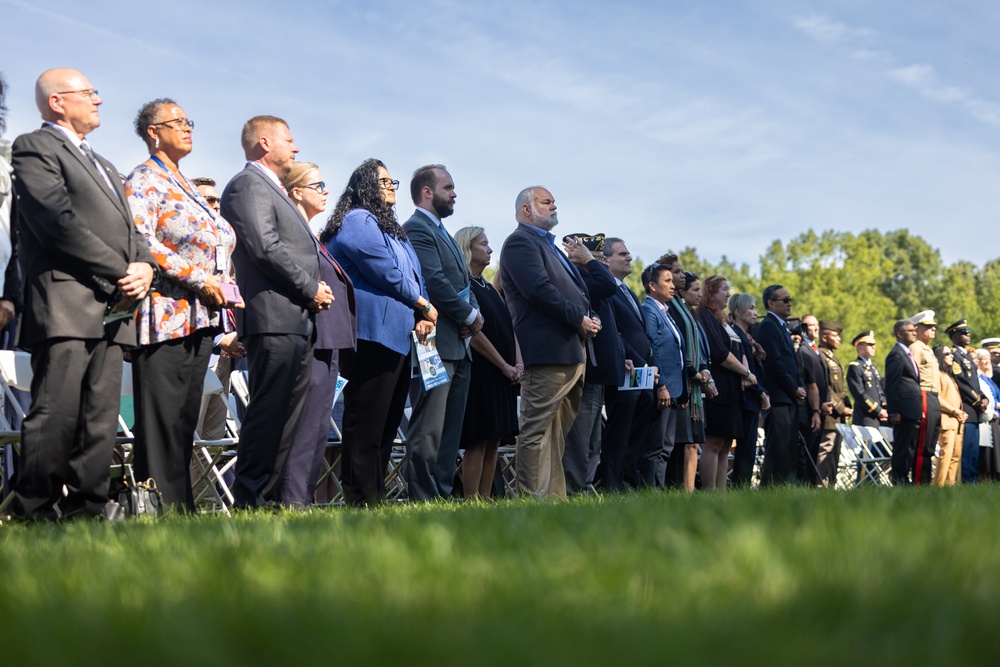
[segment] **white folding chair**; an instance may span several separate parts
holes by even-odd
[[[196,506],[211,511],[218,511],[228,514],[235,501],[224,475],[235,466],[236,458],[235,448],[238,442],[241,423],[232,398],[225,390],[214,369],[208,368],[204,377],[202,397],[198,422],[194,436],[192,461],[194,474],[192,484]],[[226,408],[227,418],[226,437],[212,439],[205,439],[200,436],[209,402],[214,397],[221,399]]]
[[[20,421],[24,421],[25,411],[13,390],[30,391],[31,381],[33,377],[29,353],[21,351],[0,350],[0,380],[3,390],[3,402],[9,405]],[[21,429],[15,429],[7,418],[4,411],[0,409],[0,497],[7,494],[0,505],[1,514],[13,500],[13,494],[3,487],[7,484],[7,462],[4,452],[9,448],[20,455]]]

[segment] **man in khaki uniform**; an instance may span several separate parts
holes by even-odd
[[[835,486],[842,440],[836,425],[845,423],[852,414],[851,401],[846,385],[843,367],[835,352],[841,345],[842,326],[837,322],[822,320],[819,324],[819,353],[824,364],[828,382],[828,401],[832,406],[832,411],[823,415],[819,441],[817,467],[819,475],[819,485],[826,487]]]
[[[936,358],[929,344],[936,336],[935,312],[927,309],[909,319],[917,328],[917,339],[908,348],[918,367],[920,388],[924,405],[924,417],[920,424],[915,465],[914,483],[918,485],[931,484],[931,460],[935,453],[941,429],[941,411],[938,395],[940,383],[940,369]]]

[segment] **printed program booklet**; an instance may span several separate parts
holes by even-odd
[[[419,373],[424,391],[448,383],[450,380],[436,347],[436,329],[427,336],[425,343],[420,342],[416,332],[412,332],[413,346],[414,372],[412,376],[416,377]]]

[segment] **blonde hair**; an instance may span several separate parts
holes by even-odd
[[[456,231],[453,237],[464,257],[467,269],[471,272],[471,247],[474,240],[485,232],[485,228],[478,226],[466,226]]]
[[[307,175],[313,170],[319,170],[318,165],[308,162],[295,162],[290,169],[281,180],[282,184],[289,193],[294,188],[300,188],[307,184]]]

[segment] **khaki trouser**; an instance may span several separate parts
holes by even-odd
[[[521,384],[520,433],[516,442],[516,475],[520,491],[539,497],[553,496],[566,497],[566,487],[562,461],[566,437],[579,411],[584,382],[584,364],[566,365],[533,365],[526,368]]]
[[[949,486],[955,484],[958,473],[961,468],[962,440],[964,428],[964,424],[960,424],[958,430],[950,429],[941,431],[939,438],[940,455],[937,460],[937,465],[933,478],[933,486]]]

